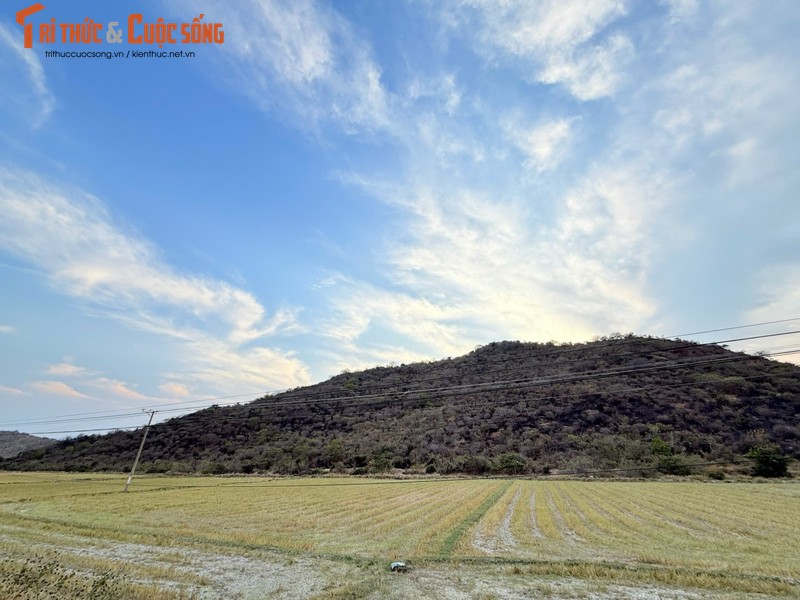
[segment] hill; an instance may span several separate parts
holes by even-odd
[[[11,458],[27,450],[31,450],[44,447],[54,443],[56,441],[48,438],[38,437],[28,434],[15,431],[0,431],[0,458]]]
[[[448,472],[548,472],[554,470],[641,469],[659,466],[663,472],[681,472],[684,463],[735,460],[754,446],[777,443],[782,452],[800,458],[800,367],[731,351],[720,346],[627,335],[581,344],[491,343],[459,358],[342,373],[324,382],[234,406],[217,406],[152,426],[139,467],[145,472],[255,472],[306,473],[329,469],[356,473],[379,472],[393,468]],[[141,431],[121,431],[101,436],[81,436],[1,462],[5,469],[128,470],[141,440]]]

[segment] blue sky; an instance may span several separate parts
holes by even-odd
[[[0,401],[3,429],[44,430],[26,421],[42,417],[249,395],[314,383],[347,369],[456,356],[494,340],[584,341],[614,332],[664,335],[800,317],[799,110],[800,5],[792,0],[771,2],[633,1],[618,0],[398,2],[158,1],[121,4],[83,1],[49,2],[27,22],[126,22],[129,13],[142,12],[145,21],[190,22],[196,16],[223,24],[224,44],[166,46],[165,50],[194,50],[194,58],[51,58],[46,50],[150,50],[147,46],[54,44],[25,49],[15,13],[30,3],[6,3],[0,17]],[[769,350],[792,339],[741,345],[748,350]],[[767,333],[797,328],[796,321],[757,331]]]

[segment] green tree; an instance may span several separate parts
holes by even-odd
[[[671,456],[673,453],[672,449],[669,444],[659,437],[657,436],[652,440],[650,445],[653,453],[658,457]]]
[[[343,445],[341,439],[335,438],[326,445],[323,461],[330,466],[343,461],[345,454]]]
[[[767,443],[762,443],[750,449],[746,456],[754,461],[753,472],[754,475],[764,477],[788,477],[788,468],[791,458],[782,454],[780,448],[777,444]]]
[[[684,456],[675,454],[671,446],[665,441],[657,436],[651,442],[651,449],[653,453],[657,458],[657,467],[658,472],[671,475],[685,476],[690,474],[691,470],[686,461]]]
[[[658,457],[657,470],[662,473],[672,475],[685,476],[691,474],[691,468],[686,462],[684,457],[680,455],[667,455]]]
[[[508,452],[498,456],[496,460],[496,467],[499,472],[506,474],[519,474],[524,473],[527,469],[527,460],[519,454],[514,452]]]

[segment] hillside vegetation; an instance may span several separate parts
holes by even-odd
[[[736,461],[753,449],[800,458],[800,367],[731,351],[719,346],[628,335],[582,344],[491,343],[459,358],[342,373],[322,383],[263,398],[244,405],[210,408],[151,427],[139,467],[146,472],[250,473],[263,472],[298,474],[329,470],[354,473],[380,473],[391,469],[478,474],[497,472],[506,474],[629,469],[628,474],[643,475],[657,471],[681,475],[693,463]],[[119,432],[106,435],[77,437],[0,462],[5,469],[86,471],[130,469],[142,432]]]
[[[8,458],[16,456],[24,451],[41,448],[50,445],[56,441],[48,438],[34,436],[32,435],[15,431],[0,431],[0,458]]]

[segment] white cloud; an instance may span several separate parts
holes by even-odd
[[[229,38],[220,50],[226,54],[228,64],[221,70],[223,77],[233,78],[235,87],[245,93],[259,106],[267,110],[279,109],[290,116],[302,128],[313,129],[327,122],[334,122],[348,131],[383,129],[388,123],[388,96],[381,83],[381,70],[371,57],[368,46],[359,38],[348,22],[329,6],[309,0],[286,2],[279,0],[242,2],[216,2],[204,8],[238,35]],[[167,3],[196,11],[195,4],[178,0]]]
[[[145,241],[120,229],[99,200],[76,191],[61,190],[31,174],[0,169],[0,208],[4,215],[0,228],[0,247],[40,268],[58,291],[104,308],[107,314],[132,326],[177,340],[183,345],[189,376],[200,375],[204,383],[217,386],[222,391],[231,391],[232,377],[223,371],[209,369],[207,361],[217,359],[233,374],[242,369],[248,373],[248,383],[258,381],[263,386],[276,382],[296,384],[307,382],[308,375],[301,361],[266,348],[244,349],[244,345],[273,334],[299,330],[294,309],[279,308],[270,315],[252,294],[221,281],[177,272],[162,260],[155,248]],[[194,368],[202,369],[192,375]],[[59,365],[62,372],[68,367]]]
[[[7,386],[0,384],[0,395],[8,395],[15,396],[26,395],[29,393],[20,389],[12,387]]]
[[[428,361],[434,358],[443,358],[447,353],[441,353],[433,356],[428,352],[420,352],[412,350],[401,344],[396,345],[388,343],[368,345],[355,342],[338,342],[335,350],[326,350],[321,354],[328,374],[336,374],[345,371],[353,371],[369,369],[378,366],[390,366]]]
[[[0,22],[0,50],[4,49],[2,54],[14,56],[24,69],[26,78],[33,91],[37,108],[36,113],[31,116],[31,122],[34,129],[40,127],[47,121],[55,106],[55,99],[49,88],[43,67],[36,53],[31,49],[24,49],[22,35],[13,33]],[[19,94],[19,88],[10,84],[13,76],[9,73],[4,73],[6,94],[10,94],[12,89],[16,89],[15,94]],[[23,110],[31,110],[24,105],[28,102],[22,97],[14,96],[9,98]]]
[[[166,396],[170,398],[184,398],[192,394],[187,386],[173,381],[169,381],[159,385],[159,390]]]
[[[85,382],[85,384],[100,391],[104,394],[108,394],[120,398],[139,401],[153,400],[154,399],[141,393],[132,388],[131,384],[122,381],[105,378],[98,378]]]
[[[295,85],[307,84],[326,77],[334,66],[334,50],[331,33],[313,3],[305,1],[291,3],[265,2],[249,5],[253,12],[245,12],[242,16],[256,22],[252,24],[270,35],[264,39],[258,39],[245,35],[238,36],[234,43],[235,50],[240,56],[260,60],[269,60],[278,77]],[[241,32],[243,23],[239,22],[236,30]],[[263,54],[259,53],[263,50],[267,51]]]
[[[519,199],[463,187],[442,189],[420,182],[392,190],[387,184],[364,185],[385,201],[404,208],[411,216],[409,238],[389,245],[385,275],[392,285],[392,290],[357,282],[336,287],[333,318],[320,329],[354,358],[378,357],[388,346],[399,353],[437,357],[461,354],[478,344],[498,339],[585,340],[600,332],[635,330],[654,314],[655,304],[645,293],[648,249],[647,238],[659,209],[662,181],[637,178],[631,170],[597,169],[564,198],[563,209],[552,223],[537,224],[535,211]],[[376,343],[373,331],[381,332],[383,343]]]
[[[335,273],[320,279],[310,287],[315,290],[322,289],[334,286],[342,282],[348,282],[351,280],[349,278],[340,273]]]
[[[439,301],[422,297],[417,291],[406,293],[382,289],[365,282],[347,282],[338,285],[331,293],[330,310],[317,327],[322,339],[322,353],[328,373],[337,373],[345,369],[353,370],[394,363],[421,361],[450,355],[455,356],[473,348],[471,327],[462,327],[456,321],[463,313],[456,307],[451,307]]]
[[[708,264],[708,277],[719,261],[703,253],[700,241],[713,238],[717,248],[728,248],[719,220],[740,227],[747,241],[762,235],[748,226],[754,215],[746,198],[732,199],[726,189],[764,176],[769,159],[790,169],[794,138],[783,129],[787,143],[769,145],[792,110],[797,69],[787,69],[791,53],[758,44],[752,36],[753,7],[732,19],[720,4],[700,15],[689,2],[656,20],[623,21],[627,8],[625,2],[463,2],[453,22],[468,36],[477,20],[479,49],[487,60],[487,72],[497,65],[528,71],[529,80],[563,85],[579,100],[612,96],[606,106],[577,105],[570,119],[560,118],[552,105],[504,103],[460,84],[458,110],[450,113],[443,102],[446,88],[431,76],[414,78],[405,93],[405,127],[400,139],[409,154],[402,174],[394,176],[347,175],[339,178],[400,210],[404,217],[387,236],[385,265],[370,283],[356,281],[330,288],[335,314],[323,329],[356,361],[380,356],[385,349],[441,357],[492,339],[585,340],[599,333],[642,330],[686,308],[673,306],[659,293],[671,286],[676,298],[691,282],[686,274]],[[694,249],[694,265],[670,265],[679,275],[661,273],[663,266],[687,249]],[[587,139],[576,139],[574,122],[580,120]],[[702,26],[684,30],[695,17],[709,20]],[[637,35],[643,21],[650,37]],[[523,166],[541,177],[529,178],[519,165]],[[784,205],[782,214],[796,214],[796,209]]]
[[[333,316],[322,328],[321,333],[340,342],[354,343],[374,325],[398,335],[439,353],[452,354],[464,350],[463,331],[455,324],[448,324],[449,320],[460,315],[460,310],[419,296],[389,291],[362,283],[350,286],[333,301]]]
[[[490,52],[500,52],[502,57],[520,59],[533,68],[534,74],[530,79],[549,84],[562,84],[579,100],[590,100],[613,95],[621,83],[623,69],[633,54],[633,46],[629,39],[621,33],[606,33],[608,26],[626,13],[626,3],[621,0],[600,0],[588,3],[581,0],[549,0],[538,2],[514,0],[499,3],[486,0],[475,0],[462,3],[467,7],[477,11],[482,40]]]
[[[16,330],[14,327],[7,325],[0,325],[0,333],[9,334],[16,332]]]
[[[566,156],[571,133],[571,119],[559,119],[539,124],[532,128],[519,129],[514,125],[509,126],[509,134],[512,141],[525,157],[525,166],[530,170],[538,174],[553,170],[559,166]]]
[[[696,15],[699,7],[699,3],[698,0],[661,0],[669,7],[670,21],[673,23],[684,22],[689,20]]]
[[[31,384],[31,389],[38,393],[50,395],[64,396],[65,397],[80,399],[90,399],[92,397],[78,391],[64,382],[56,381],[36,381]]]
[[[654,73],[640,84],[637,109],[646,108],[653,115],[651,127],[637,122],[645,136],[652,142],[665,142],[659,151],[675,154],[696,151],[701,148],[712,158],[723,156],[730,158],[727,168],[740,179],[754,179],[778,159],[783,150],[783,143],[764,144],[766,139],[771,138],[778,142],[781,135],[791,123],[790,116],[800,81],[797,69],[786,69],[796,50],[786,45],[778,35],[775,39],[759,39],[759,29],[750,26],[761,19],[754,5],[742,3],[734,6],[712,5],[713,10],[701,33],[687,34],[686,29],[676,28],[676,37],[662,52],[669,52],[671,59],[664,64],[663,71]],[[773,19],[786,19],[779,7],[776,3]],[[686,35],[693,35],[691,43],[687,43]]]
[[[141,319],[143,325],[149,324],[146,308],[152,303],[175,309],[199,321],[214,317],[228,325],[228,339],[234,343],[243,343],[291,326],[293,319],[291,311],[281,309],[268,319],[262,306],[251,294],[221,281],[177,273],[161,261],[155,248],[146,242],[123,232],[113,224],[107,211],[97,199],[77,192],[68,195],[33,176],[0,169],[0,203],[5,215],[0,230],[0,246],[44,268],[57,288],[71,295],[85,298],[114,309],[126,308],[144,310],[142,315],[127,313],[126,318]]]
[[[623,35],[613,35],[602,44],[591,49],[573,56],[557,53],[551,56],[539,75],[539,82],[554,84],[563,83],[575,97],[581,100],[591,100],[613,95],[621,84],[623,79],[623,67],[633,54],[633,44]]]
[[[89,374],[89,372],[86,368],[75,365],[69,362],[64,362],[52,365],[49,365],[46,372],[49,375],[64,377],[83,377]]]
[[[434,106],[449,116],[453,116],[461,105],[463,95],[456,82],[456,77],[452,72],[438,77],[425,77],[416,73],[407,86],[405,94],[407,101],[413,102],[415,107],[419,108],[422,100],[431,99],[435,102]]]
[[[182,372],[172,372],[164,375],[184,385],[193,387],[197,384],[204,384],[227,394],[236,394],[249,393],[258,394],[269,391],[280,390],[310,383],[311,379],[309,369],[295,352],[259,346],[245,348],[234,346],[223,340],[196,333],[191,341],[186,344],[184,361],[185,367]]]
[[[403,140],[412,150],[414,154],[431,153],[437,169],[444,170],[450,167],[458,168],[465,161],[475,164],[483,163],[486,159],[488,153],[485,144],[486,140],[482,140],[468,130],[455,127],[439,115],[424,112],[417,116],[408,116],[407,121],[408,125],[406,131],[402,133]]]

